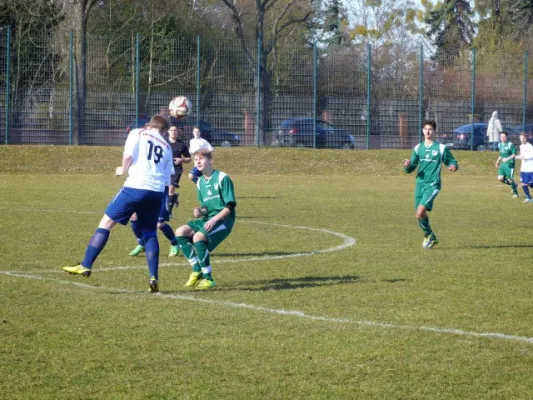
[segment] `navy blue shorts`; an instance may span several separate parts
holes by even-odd
[[[533,173],[529,172],[521,172],[520,175],[520,182],[521,182],[528,185],[532,185],[533,183]]]
[[[141,229],[150,230],[156,230],[158,219],[165,196],[163,192],[158,192],[140,189],[135,189],[127,187],[123,187],[106,208],[105,213],[112,220],[125,226],[134,212],[137,214],[138,222]]]
[[[158,219],[158,223],[167,222],[170,220],[170,215],[168,209],[168,197],[169,199],[168,192],[168,187],[169,186],[165,187],[165,191],[161,202]]]

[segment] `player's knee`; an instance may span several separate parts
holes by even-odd
[[[154,230],[143,230],[142,233],[143,240],[147,241],[149,239],[153,237],[157,237],[157,232]]]
[[[205,236],[202,232],[196,232],[193,237],[193,242],[207,241],[206,237]]]
[[[157,225],[157,227],[160,231],[166,224],[166,222],[158,222]]]
[[[504,181],[504,177],[502,176],[498,176],[497,180],[498,178],[498,181],[503,182]]]
[[[175,232],[175,236],[191,236],[191,230],[189,226],[188,225],[185,225],[178,227]]]

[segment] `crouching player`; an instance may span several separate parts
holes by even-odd
[[[221,171],[214,169],[212,155],[206,148],[201,148],[194,155],[194,165],[202,174],[197,183],[197,196],[201,206],[193,209],[193,214],[196,219],[176,229],[176,236],[182,253],[192,267],[192,271],[188,280],[185,285],[186,288],[210,289],[217,286],[212,276],[212,270],[209,254],[231,233],[236,217],[235,209],[236,205],[233,182],[227,174]]]

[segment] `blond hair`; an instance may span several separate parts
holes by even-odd
[[[203,147],[200,147],[194,154],[195,156],[200,154],[206,158],[210,160],[212,160],[212,152],[210,152],[207,148]]]

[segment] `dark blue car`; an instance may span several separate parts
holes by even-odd
[[[313,136],[313,118],[290,118],[283,121],[280,126],[274,134],[271,145],[273,146],[308,147],[314,147],[314,138],[316,138],[316,148],[324,148],[355,149],[355,140],[354,136],[322,120],[316,120],[316,129]]]
[[[214,146],[228,147],[239,146],[240,142],[240,138],[237,134],[214,128],[210,124],[200,119],[198,125],[202,133],[202,137]],[[170,121],[171,125],[176,125],[179,130],[178,137],[182,140],[188,141],[193,137],[192,130],[196,123],[187,119],[178,120],[174,118],[170,117]],[[139,115],[139,119],[129,124],[127,128],[127,132],[136,128],[142,127],[151,120],[150,118],[144,115]]]
[[[489,145],[487,136],[486,136],[488,124],[486,123],[475,123],[473,124],[468,124],[461,126],[453,131],[453,141],[450,147],[461,150],[468,150],[472,149],[475,151],[481,151],[488,150]],[[520,143],[519,138],[519,134],[520,132],[513,128],[505,127],[504,129],[508,134],[508,139],[516,145]],[[474,141],[470,141],[472,137]]]

